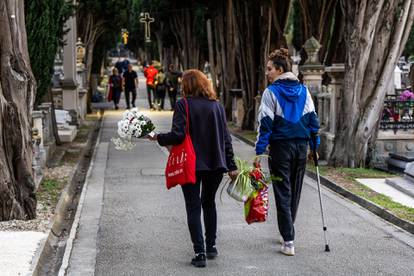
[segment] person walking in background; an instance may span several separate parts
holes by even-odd
[[[281,250],[283,254],[291,256],[295,254],[294,247],[295,230],[294,225],[300,198],[305,171],[308,142],[313,150],[318,146],[312,143],[311,135],[316,135],[320,127],[311,95],[306,86],[301,84],[296,76],[291,72],[292,62],[287,49],[282,48],[271,53],[268,59],[266,71],[266,76],[270,84],[264,92],[259,109],[258,119],[259,123],[258,130],[258,137],[255,147],[256,152],[255,165],[260,164],[260,155],[264,154],[268,145],[270,145],[269,162],[269,168],[272,175],[280,180],[273,181],[273,185],[276,202],[278,225],[280,233],[283,239]]]
[[[112,74],[109,78],[108,82],[109,86],[108,101],[112,101],[114,102],[115,110],[119,109],[118,103],[119,104],[120,99],[122,91],[122,79],[118,72],[118,68],[113,68],[112,73]]]
[[[196,183],[181,186],[184,195],[188,225],[195,254],[195,257],[191,260],[191,264],[197,267],[206,267],[206,257],[212,259],[219,255],[216,246],[217,218],[215,199],[216,193],[225,172],[233,179],[238,176],[237,168],[235,164],[231,138],[227,126],[224,108],[219,102],[210,82],[200,70],[189,70],[184,72],[182,83],[184,99],[178,101],[174,112],[171,132],[157,135],[149,139],[158,141],[160,146],[180,145],[184,140],[186,132],[186,124],[189,123],[189,131],[196,155]],[[205,232],[205,245],[201,221],[201,209],[203,209]],[[186,104],[188,104],[189,116],[189,122],[186,122]]]
[[[120,59],[122,58],[118,58],[117,62],[115,64],[115,68],[117,68],[119,76],[120,75],[122,75],[123,71],[123,60]]]
[[[155,97],[155,90],[154,92],[155,86],[154,84],[155,80],[155,76],[157,75],[158,71],[153,65],[152,61],[150,61],[147,68],[146,66],[144,69],[144,75],[146,78],[147,97],[148,97],[149,108],[152,110],[154,110],[153,101],[153,97]]]
[[[181,77],[182,73],[178,71],[174,70],[174,65],[170,63],[168,70],[166,78],[166,82],[168,91],[169,101],[170,99],[171,110],[174,110],[177,99],[177,95],[179,86],[179,78]]]
[[[128,64],[127,71],[124,72],[123,76],[123,80],[125,95],[126,105],[128,110],[130,108],[130,104],[134,107],[135,107],[136,94],[136,90],[138,87],[138,78],[137,74],[133,69],[131,64]],[[130,100],[130,94],[132,94],[132,98],[131,103]]]
[[[164,73],[164,70],[161,68],[155,78],[155,91],[156,93],[155,108],[160,111],[160,110],[164,110],[165,97],[166,93],[166,77]]]

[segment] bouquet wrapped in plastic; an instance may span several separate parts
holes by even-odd
[[[249,225],[254,222],[264,222],[267,218],[269,202],[268,197],[268,183],[270,182],[270,178],[265,176],[260,166],[252,167],[246,161],[236,158],[235,160],[239,173],[235,180],[229,183],[227,187],[227,193],[236,200],[244,203],[244,212],[246,221]]]
[[[250,196],[246,202],[245,200],[244,208],[244,212],[246,221],[249,225],[254,222],[262,222],[266,221],[268,213],[269,204],[268,191],[268,184],[267,180],[259,167],[255,167],[250,173],[252,186],[254,187],[254,192]]]
[[[245,202],[250,196],[254,191],[254,189],[251,182],[251,178],[250,174],[251,168],[246,161],[236,158],[235,160],[239,173],[237,177],[234,181],[230,182],[227,188],[227,192],[229,196],[240,202]]]
[[[111,140],[115,145],[116,150],[122,150],[127,151],[132,149],[136,145],[132,142],[132,138],[142,138],[148,135],[152,135],[155,128],[150,118],[139,112],[137,108],[132,108],[134,109],[124,111],[123,117],[118,123],[118,132],[119,138],[112,138]]]

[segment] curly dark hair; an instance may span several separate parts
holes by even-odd
[[[277,68],[282,68],[284,72],[291,72],[292,70],[292,60],[289,54],[289,50],[285,48],[282,48],[272,51],[268,57],[268,61],[272,61],[273,65]]]

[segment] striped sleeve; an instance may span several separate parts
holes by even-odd
[[[255,147],[256,155],[260,155],[264,153],[269,143],[269,139],[272,132],[273,120],[274,120],[275,106],[276,100],[274,94],[268,89],[266,89],[262,96],[261,102],[258,113],[258,131],[257,129],[258,134]]]

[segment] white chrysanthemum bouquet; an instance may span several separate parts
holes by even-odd
[[[127,151],[132,149],[136,145],[132,142],[132,138],[142,138],[153,134],[154,126],[150,119],[150,118],[139,112],[137,108],[132,108],[134,109],[124,111],[123,117],[118,123],[118,132],[119,138],[112,138],[111,140],[115,145],[116,150],[122,150]]]

